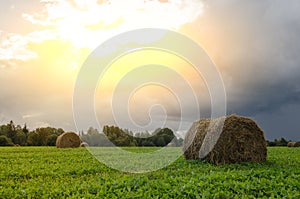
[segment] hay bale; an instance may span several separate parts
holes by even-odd
[[[76,133],[72,132],[66,132],[57,137],[56,144],[57,148],[74,148],[79,147],[81,142],[80,138]]]
[[[287,146],[290,147],[300,147],[300,142],[288,142]]]
[[[89,146],[88,143],[84,142],[83,141],[80,145],[80,147],[88,147]]]
[[[216,119],[202,119],[194,123],[186,135],[183,146],[184,155],[185,159],[205,160],[215,164],[221,164],[245,162],[261,162],[266,161],[267,155],[267,146],[263,131],[258,126],[254,121],[248,118],[234,115],[229,116]],[[219,128],[223,125],[223,129]]]
[[[288,142],[287,146],[289,147],[293,147],[296,143],[297,142]]]

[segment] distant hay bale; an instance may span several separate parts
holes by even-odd
[[[57,148],[75,148],[80,146],[81,141],[79,137],[76,133],[72,132],[66,132],[57,137],[56,144]]]
[[[267,155],[267,146],[263,131],[258,126],[254,121],[248,118],[234,115],[229,116],[216,119],[201,119],[193,124],[187,134],[183,144],[184,155],[185,159],[198,159],[205,160],[212,163],[217,164],[237,163],[244,162],[262,162],[266,161]],[[221,126],[224,123],[222,131],[217,131]]]
[[[300,147],[300,142],[288,142],[287,146],[290,147]]]
[[[83,141],[80,145],[80,147],[88,147],[89,146],[88,143],[84,142]]]
[[[287,146],[289,147],[293,147],[296,143],[297,142],[288,142]]]

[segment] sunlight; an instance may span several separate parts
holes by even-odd
[[[102,42],[115,35],[123,32],[139,28],[162,28],[178,30],[181,26],[194,20],[202,14],[203,5],[201,1],[192,0],[187,3],[179,1],[170,1],[163,3],[159,1],[146,1],[134,0],[129,3],[125,1],[116,0],[99,2],[94,0],[57,1],[49,0],[43,0],[45,7],[43,14],[24,14],[24,18],[34,24],[42,25],[49,30],[54,31],[59,39],[65,41],[70,41],[76,48],[88,48],[93,49]]]

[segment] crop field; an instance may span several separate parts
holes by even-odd
[[[94,158],[85,148],[69,149],[58,149],[54,147],[9,147],[0,149],[0,198],[300,198],[300,148],[274,147],[268,149],[268,161],[264,163],[246,163],[216,166],[205,162],[197,161],[186,161],[181,157],[170,165],[162,169],[152,172],[140,174],[125,173],[109,168]],[[142,152],[153,151],[153,148],[128,148],[134,152]]]

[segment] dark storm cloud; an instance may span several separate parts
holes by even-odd
[[[285,128],[292,129],[294,126],[294,131],[283,135],[289,138],[300,139],[300,129],[298,123],[293,119],[294,122],[286,124],[285,121],[291,121],[291,118],[300,117],[300,112],[291,111],[293,106],[299,111],[300,95],[300,41],[299,37],[300,33],[300,1],[296,0],[283,1],[279,0],[262,1],[258,0],[239,1],[239,0],[213,0],[206,3],[208,4],[203,19],[199,19],[199,24],[204,24],[200,29],[200,34],[205,34],[207,30],[211,31],[211,36],[216,42],[215,47],[211,47],[213,52],[211,57],[217,57],[224,78],[228,99],[228,112],[246,115],[259,119],[259,123],[266,129],[268,138],[273,138],[279,135],[278,129],[278,125],[281,125],[281,130]],[[269,121],[274,121],[275,113],[280,114],[281,124],[274,125]]]

